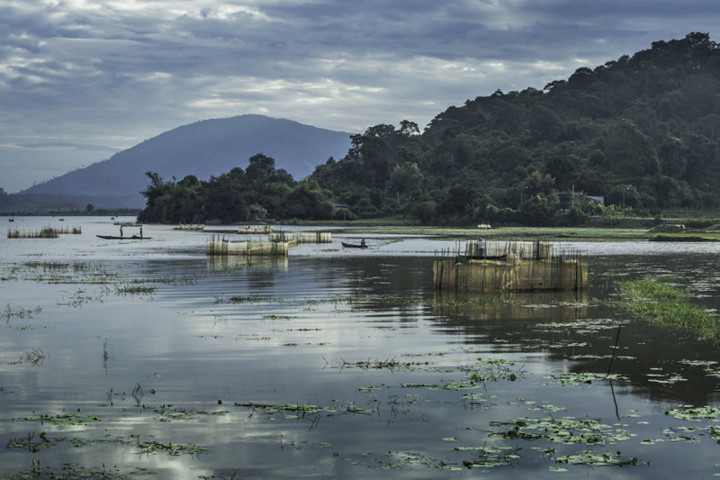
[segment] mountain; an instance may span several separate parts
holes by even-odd
[[[317,128],[288,120],[256,115],[243,115],[230,118],[206,120],[173,129],[116,154],[110,158],[37,185],[19,193],[19,197],[40,195],[49,199],[53,196],[69,196],[83,207],[89,203],[106,208],[143,207],[146,199],[138,192],[144,191],[148,184],[147,171],[157,172],[163,178],[182,178],[191,174],[203,180],[238,167],[245,168],[251,155],[262,153],[275,159],[277,168],[284,169],[298,180],[311,174],[315,167],[332,157],[339,158],[346,154],[350,146],[350,133]]]

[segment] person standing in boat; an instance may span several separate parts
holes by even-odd
[[[361,246],[364,247],[366,246],[366,242],[364,238],[363,238],[360,243]]]

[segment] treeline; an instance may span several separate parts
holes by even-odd
[[[147,172],[150,184],[142,194],[147,198],[146,208],[139,213],[138,220],[144,222],[169,223],[199,223],[212,222],[227,223],[270,218],[276,219],[297,218],[323,220],[331,219],[336,212],[327,192],[323,191],[313,179],[295,181],[292,176],[283,169],[275,169],[275,159],[262,154],[258,154],[249,159],[249,166],[244,170],[238,167],[207,181],[200,180],[193,176],[187,176],[180,181],[164,181],[157,173]]]
[[[174,201],[159,210],[151,201],[156,189],[179,188],[187,181],[165,185],[156,178],[148,189],[148,221],[190,218],[216,218],[226,221],[244,220],[250,203],[264,206],[272,218],[329,218],[349,215],[333,209],[334,204],[346,205],[351,215],[363,218],[397,216],[427,224],[519,223],[530,224],[580,224],[591,215],[615,215],[636,212],[652,216],[670,208],[711,209],[720,207],[720,48],[704,33],[692,33],[679,40],[654,42],[651,48],[592,69],[580,68],[566,80],[551,82],[543,90],[529,89],[480,97],[438,114],[422,133],[414,122],[402,121],[399,128],[381,123],[352,138],[352,145],[345,158],[322,163],[308,179],[298,183],[281,173],[264,185],[248,172],[255,169],[252,160],[245,173],[238,169],[205,183],[189,179],[195,209],[169,217]],[[237,182],[237,194],[217,195],[216,190],[228,192],[227,182]],[[592,200],[590,196],[604,198],[604,203]]]

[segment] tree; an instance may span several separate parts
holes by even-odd
[[[208,183],[202,208],[202,217],[208,220],[217,220],[223,223],[230,223],[247,220],[249,216],[248,207],[249,203],[245,198],[243,186],[233,176],[226,174],[222,174],[218,177],[212,177]]]
[[[272,157],[268,157],[260,152],[249,159],[249,164],[245,171],[245,174],[249,182],[261,183],[269,181],[272,179],[275,173],[275,161]]]
[[[400,125],[399,134],[406,136],[418,135],[420,132],[417,123],[406,120],[401,120]]]
[[[319,220],[324,220],[332,218],[334,209],[332,203],[326,199],[322,190],[315,180],[310,179],[299,182],[287,196],[288,214],[291,217]]]
[[[534,140],[538,141],[542,140],[553,141],[557,139],[562,132],[563,126],[562,122],[556,112],[543,105],[535,104],[528,112],[527,117],[528,129]]]
[[[609,131],[605,151],[606,164],[618,178],[625,179],[647,175],[653,175],[659,173],[659,163],[657,154],[649,138],[642,133],[633,122],[623,119],[616,123]]]

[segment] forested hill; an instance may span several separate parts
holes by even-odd
[[[672,207],[711,208],[720,206],[720,49],[705,33],[692,33],[680,40],[654,42],[652,48],[591,68],[580,68],[566,80],[551,82],[541,91],[529,88],[520,92],[501,92],[471,100],[459,107],[451,107],[436,117],[421,135],[414,124],[403,122],[399,128],[380,124],[353,138],[353,146],[345,159],[318,167],[312,177],[360,215],[406,213],[431,223],[469,223],[484,219],[499,220],[509,216],[522,223],[564,221],[557,216],[568,215],[570,224],[578,214],[578,193],[605,197],[606,203],[651,212]],[[591,202],[585,202],[585,214],[595,209]]]
[[[352,136],[349,152],[339,161],[332,159],[317,167],[311,176],[300,183],[274,168],[273,158],[256,157],[247,174],[239,169],[207,183],[192,178],[182,184],[166,183],[153,176],[144,218],[148,221],[213,220],[244,220],[250,217],[249,205],[260,204],[270,218],[347,218],[401,215],[408,220],[431,224],[517,223],[530,224],[580,224],[591,215],[659,214],[665,208],[707,209],[720,207],[720,47],[704,33],[690,33],[684,39],[654,42],[651,48],[592,68],[580,68],[566,80],[553,81],[541,91],[533,88],[475,98],[458,107],[451,107],[434,118],[422,133],[413,122],[401,121],[399,128],[385,123],[368,128],[365,133]],[[168,215],[172,205],[184,204],[183,214]],[[231,199],[237,207],[231,213],[224,206]],[[604,197],[604,206],[589,197]]]

